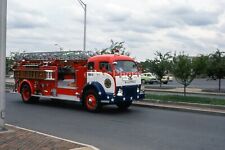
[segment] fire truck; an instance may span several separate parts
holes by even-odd
[[[142,100],[144,97],[144,92],[141,87],[141,75],[134,60],[127,56],[116,54],[96,55],[90,52],[78,51],[65,51],[61,52],[52,52],[22,53],[15,56],[15,64],[13,68],[14,72],[15,86],[15,92],[20,93],[22,98],[23,102],[28,103],[36,102],[41,98],[48,98],[54,100],[67,100],[81,103],[88,111],[99,111],[103,105],[112,104],[117,105],[119,109],[126,109],[136,100]]]

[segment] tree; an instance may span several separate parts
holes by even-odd
[[[125,46],[124,48],[124,43],[126,42],[114,42],[112,39],[111,41],[111,45],[107,48],[97,51],[97,54],[101,55],[104,54],[115,54],[117,49],[117,52],[118,50],[121,55],[125,55],[129,56],[130,54],[131,53],[127,52]]]
[[[142,72],[151,72],[150,68],[151,62],[152,61],[148,59],[143,62],[140,62],[140,67],[141,65]]]
[[[19,52],[11,52],[9,57],[6,57],[6,75],[9,75],[9,72],[12,71],[12,68],[15,61],[15,56],[19,54]]]
[[[179,54],[181,55],[175,56],[174,55],[173,59],[171,67],[171,71],[176,79],[178,83],[182,84],[184,87],[184,96],[186,96],[186,89],[191,83],[195,78],[198,75],[204,74],[206,71],[207,62],[208,58],[207,56],[201,55],[197,57],[192,58],[184,54]]]
[[[13,64],[13,60],[9,57],[6,57],[6,75],[8,75],[10,71]]]
[[[192,60],[193,64],[193,68],[197,76],[198,75],[203,75],[207,74],[208,57],[209,56],[201,55],[200,56],[194,57]]]
[[[196,75],[196,73],[194,69],[193,68],[193,64],[191,60],[187,55],[181,54],[177,56],[174,56],[173,59],[172,64],[171,71],[173,74],[178,83],[182,84],[184,87],[184,96],[186,96],[186,89],[194,79]]]
[[[156,55],[156,58],[154,60],[150,60],[150,61],[149,65],[150,64],[149,68],[150,66],[150,71],[155,74],[158,78],[158,79],[160,82],[160,88],[162,84],[162,79],[165,74],[166,74],[168,70],[170,70],[171,65],[170,60],[171,57],[170,52],[168,52],[164,54],[161,54],[163,53],[157,51],[155,55]]]
[[[216,51],[216,52],[209,55],[207,71],[208,76],[214,79],[219,79],[219,93],[221,90],[221,78],[222,80],[225,76],[225,59],[224,52],[222,52],[219,50]]]

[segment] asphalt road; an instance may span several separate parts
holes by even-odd
[[[219,87],[219,80],[215,80],[201,79],[196,79],[194,80],[193,80],[191,84],[187,87],[197,88],[206,89],[218,89]],[[168,82],[168,84],[162,84],[163,87],[181,88],[182,88],[184,87],[175,80],[171,81],[173,82]],[[221,82],[221,89],[225,90],[225,79],[222,79]],[[155,84],[148,84],[148,86],[153,87],[159,87],[159,84],[153,83]]]
[[[7,105],[6,114],[6,121],[7,123],[31,129],[84,143],[91,144],[103,150],[224,150],[225,146],[225,117],[195,113],[157,109],[145,108],[132,106],[129,111],[122,112],[117,110],[116,107],[107,107],[100,113],[90,113],[85,111],[79,105],[72,103],[55,103],[49,100],[44,100],[37,104],[24,104],[19,96],[14,94],[6,94]]]

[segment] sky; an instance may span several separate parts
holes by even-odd
[[[146,59],[154,59],[156,51],[176,53],[183,52],[191,56],[195,56],[201,54],[208,54],[214,52],[216,49],[225,50],[225,0],[138,0],[83,0],[87,5],[87,50],[93,51],[109,47],[111,39],[119,42],[124,41],[126,49],[134,57],[139,61],[143,61]],[[58,51],[60,46],[65,50],[83,50],[83,25],[84,11],[77,0],[8,0],[7,33],[7,56],[12,52]]]

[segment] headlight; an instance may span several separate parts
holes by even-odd
[[[137,88],[137,93],[141,92],[140,91],[140,88],[138,86]]]
[[[117,95],[118,96],[123,96],[123,90],[121,89],[119,89]]]

